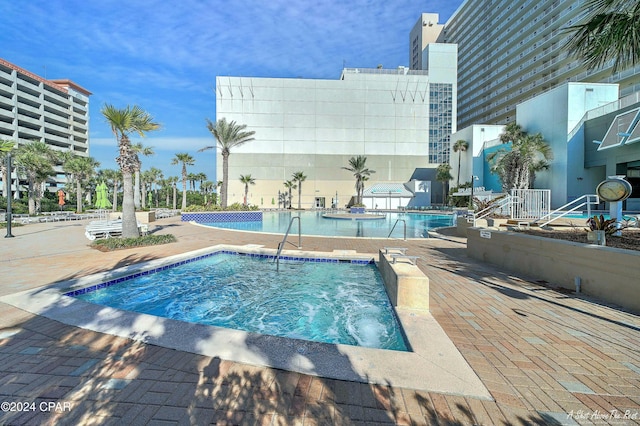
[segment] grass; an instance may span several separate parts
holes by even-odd
[[[12,221],[12,225],[11,223],[12,228],[24,226],[22,223],[17,223],[14,221]],[[0,229],[5,228],[7,228],[7,222],[0,222]]]
[[[111,251],[137,247],[141,247],[164,244],[176,242],[177,240],[174,235],[168,234],[161,235],[149,235],[131,238],[109,238],[97,240],[91,243],[91,247],[103,251]]]

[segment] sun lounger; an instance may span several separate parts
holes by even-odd
[[[122,219],[110,221],[93,221],[88,224],[85,229],[85,236],[92,241],[98,238],[104,238],[117,237],[122,235]],[[149,230],[148,225],[137,222],[138,228],[141,235],[147,235]]]
[[[122,220],[116,220],[114,221],[94,221],[88,224],[85,229],[85,235],[88,239],[92,241],[98,238],[107,238],[122,235]]]

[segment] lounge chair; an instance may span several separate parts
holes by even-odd
[[[114,221],[93,221],[88,224],[85,229],[85,235],[88,239],[93,241],[98,238],[107,238],[115,236],[122,236],[122,220],[116,220]]]

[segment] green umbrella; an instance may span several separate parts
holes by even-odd
[[[106,184],[103,182],[96,186],[96,201],[95,206],[99,209],[104,209],[111,208],[112,205],[108,198],[108,190]]]

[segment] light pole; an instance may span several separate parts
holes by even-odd
[[[6,216],[7,228],[7,232],[5,238],[11,238],[15,237],[11,234],[12,212],[11,203],[12,196],[12,192],[11,187],[12,181],[11,177],[12,171],[12,164],[10,151],[7,155],[7,170],[8,182],[7,189],[8,187],[7,200],[7,209]]]

